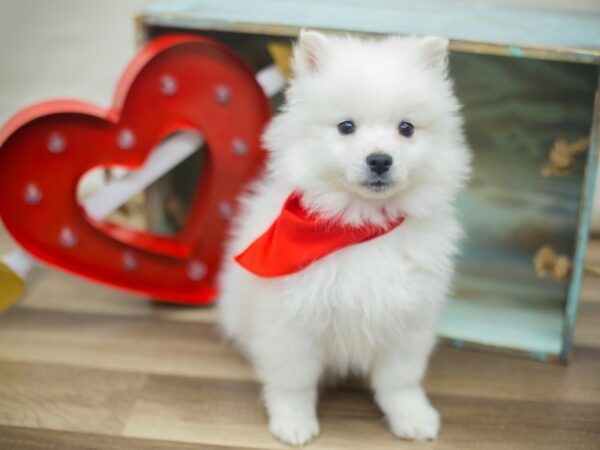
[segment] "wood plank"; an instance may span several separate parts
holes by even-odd
[[[567,9],[560,11],[541,7],[501,4],[496,1],[488,1],[475,7],[465,2],[437,0],[410,2],[406,0],[347,0],[342,8],[337,1],[307,0],[241,0],[224,3],[217,0],[176,0],[154,3],[147,6],[142,11],[143,19],[150,24],[171,27],[200,28],[280,35],[295,36],[301,27],[348,31],[394,34],[441,35],[453,40],[509,46],[538,47],[563,50],[567,53],[576,48],[583,55],[592,55],[586,61],[596,61],[600,45],[600,13],[588,7],[585,14]],[[522,52],[514,52],[518,57]]]
[[[196,307],[182,306],[154,301],[100,285],[78,278],[58,270],[46,268],[37,268],[29,279],[25,295],[19,303],[20,307],[35,309],[85,313],[92,314],[126,316],[171,320],[209,323],[215,321],[216,310],[211,307]]]
[[[152,376],[141,395],[141,400],[137,402],[125,431],[126,436],[152,438],[159,437],[222,445],[236,445],[250,442],[258,448],[285,448],[270,436],[266,427],[266,417],[259,400],[258,386],[254,383],[158,376]],[[444,423],[439,442],[427,444],[423,448],[480,448],[482,442],[486,443],[485,448],[507,448],[516,449],[549,448],[592,449],[600,437],[600,429],[596,426],[600,418],[600,406],[583,403],[485,399],[447,394],[433,394],[432,400],[442,413]],[[411,444],[403,443],[393,438],[386,430],[379,411],[367,390],[341,387],[323,392],[319,407],[322,432],[311,448],[377,449],[382,448],[412,448]]]
[[[59,431],[45,429],[9,426],[0,426],[0,448],[15,450],[95,450],[117,449],[138,450],[206,450],[210,449],[245,450],[241,447],[218,447],[213,445],[189,444],[171,441],[159,440],[153,440],[101,435],[89,433],[83,433]]]
[[[48,364],[60,364],[112,370],[229,380],[254,381],[255,377],[250,367],[234,349],[224,344],[212,326],[207,324],[168,321],[34,310],[16,309],[0,318],[0,361]],[[600,404],[600,349],[584,348],[575,352],[574,364],[568,367],[540,363],[530,360],[475,351],[460,350],[444,346],[434,354],[427,384],[433,392],[441,394],[459,393],[466,396],[480,396],[494,398],[560,401],[582,401]]]
[[[586,262],[593,264],[600,264],[600,237],[589,240],[588,249],[586,257]]]
[[[74,431],[119,434],[123,429],[138,391],[142,388],[148,378],[142,374],[124,373],[94,370],[82,368],[68,369],[58,366],[49,365],[15,364],[0,362],[0,424],[5,425],[55,429],[65,429]],[[11,448],[3,446],[0,438],[0,448]],[[68,347],[61,350],[68,354]]]
[[[110,315],[71,313],[56,311],[33,310],[16,307],[0,317],[0,361],[53,363],[140,372],[245,379],[253,379],[252,371],[239,355],[223,342],[212,324],[167,321],[154,318],[122,317]]]
[[[592,303],[590,302],[582,302],[580,305],[574,339],[575,345],[590,346],[597,346],[600,341],[600,301]]]
[[[266,428],[266,416],[260,401],[259,386],[256,382],[160,375],[143,376],[129,373],[47,364],[24,364],[0,363],[0,372],[3,382],[0,386],[0,424],[109,435],[120,434],[130,437],[227,446],[246,446],[256,448],[286,448],[271,437]],[[541,396],[542,387],[549,391],[561,389],[567,393],[582,382],[576,376],[570,377],[566,386],[552,384],[552,373],[566,368],[510,358],[502,366],[485,360],[489,355],[443,348],[447,356],[432,365],[431,372],[440,372],[427,382],[433,401],[443,415],[445,424],[439,441],[423,448],[478,448],[477,443],[488,442],[491,448],[566,448],[593,448],[593,444],[599,437],[600,403],[573,401],[574,397]],[[393,438],[386,430],[379,410],[372,400],[371,394],[358,383],[349,383],[323,391],[319,409],[322,425],[322,436],[315,444],[315,448],[372,449],[410,446]],[[511,378],[522,387],[520,398],[509,398],[504,387]],[[48,442],[77,442],[80,436],[52,434]],[[112,441],[92,435],[90,442],[95,445]],[[595,377],[598,367],[578,366]],[[598,354],[584,355],[587,361],[598,361]],[[464,356],[475,356],[480,362],[468,361]],[[537,381],[541,388],[527,394]],[[442,372],[438,368],[452,366],[454,370]],[[43,434],[32,438],[34,443],[42,439]],[[164,360],[158,357],[155,364],[163,364]],[[487,367],[499,369],[495,375]],[[438,385],[448,379],[445,388]],[[140,447],[135,440],[131,448]],[[474,390],[464,388],[471,384]],[[490,396],[489,389],[497,391]]]
[[[575,169],[567,176],[544,178],[541,173],[553,142],[559,138],[574,140],[589,134],[592,120],[593,99],[597,81],[597,72],[594,67],[466,54],[453,54],[450,59],[450,68],[456,83],[456,93],[464,105],[465,131],[474,154],[474,175],[467,189],[458,201],[460,215],[468,236],[463,245],[454,286],[456,302],[450,304],[445,318],[448,323],[444,335],[465,341],[485,342],[501,347],[527,349],[542,358],[560,353],[563,343],[565,304],[576,297],[568,278],[560,282],[549,278],[541,279],[535,273],[532,260],[543,245],[551,245],[558,251],[574,258],[585,158],[578,158]]]
[[[429,392],[441,395],[460,395],[466,398],[478,398],[523,400],[539,402],[578,402],[600,405],[600,379],[597,375],[600,371],[600,352],[597,348],[575,347],[572,364],[568,366],[547,364],[524,358],[517,358],[513,356],[497,355],[448,347],[440,347],[433,356],[428,371],[425,385]]]
[[[582,283],[582,289],[581,294],[580,305],[583,305],[585,303],[591,303],[600,304],[600,278],[589,276],[585,276]]]

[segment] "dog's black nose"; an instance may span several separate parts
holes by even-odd
[[[379,175],[381,175],[389,170],[393,162],[391,155],[380,153],[373,153],[366,157],[366,161],[371,170]]]

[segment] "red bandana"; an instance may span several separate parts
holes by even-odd
[[[321,220],[314,214],[309,213],[301,204],[301,195],[297,193],[292,193],[286,202],[280,214],[268,230],[257,239],[244,251],[234,258],[243,267],[256,275],[263,277],[273,277],[291,274],[300,271],[315,261],[324,257],[335,251],[350,245],[364,242],[377,237],[394,229],[404,221],[405,217],[401,216],[384,227],[372,225],[355,226],[342,224],[336,221],[328,220]]]

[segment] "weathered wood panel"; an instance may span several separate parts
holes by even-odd
[[[448,337],[496,346],[528,350],[533,356],[544,359],[549,355],[558,355],[562,349],[565,312],[570,280],[556,281],[549,278],[541,280],[535,274],[533,260],[538,249],[547,243],[563,254],[574,257],[586,159],[584,154],[578,158],[573,171],[568,176],[544,178],[541,171],[554,141],[560,138],[575,140],[589,135],[592,123],[593,102],[598,70],[593,66],[459,53],[452,53],[451,58],[451,72],[455,82],[457,94],[463,104],[467,136],[474,152],[474,173],[468,189],[459,202],[462,220],[466,226],[467,234],[456,281],[455,298],[442,325],[442,334]]]
[[[560,8],[545,8],[536,4],[522,5],[495,0],[473,3],[461,1],[429,0],[417,2],[406,0],[265,0],[236,0],[224,2],[219,0],[177,0],[149,4],[142,12],[142,19],[145,23],[167,27],[223,30],[261,34],[295,36],[301,27],[385,34],[431,34],[451,37],[453,49],[489,53],[598,62],[600,58],[600,13],[593,3],[574,8],[564,5]]]
[[[589,186],[584,186],[584,175],[587,167],[585,154],[578,156],[572,173],[562,177],[544,177],[541,172],[556,139],[576,140],[590,135],[597,77],[597,66],[581,64],[452,52],[450,68],[457,94],[463,105],[468,140],[474,151],[474,176],[459,203],[462,220],[468,228],[455,285],[454,295],[440,326],[440,334],[460,345],[472,343],[520,351],[542,360],[564,359],[568,351],[577,302],[582,255],[576,253],[576,236],[588,219],[581,216],[582,194]],[[256,70],[269,63],[266,43],[282,38],[211,30],[195,30],[212,36],[227,43]],[[576,260],[575,278],[562,280],[539,279],[535,273],[533,262],[536,253],[545,244]],[[147,26],[146,37],[150,38],[177,30],[166,27]],[[281,99],[276,97],[274,104],[276,109]],[[186,23],[191,27],[203,27],[198,24]]]

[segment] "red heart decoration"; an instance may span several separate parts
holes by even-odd
[[[206,304],[213,301],[215,293],[215,278],[220,262],[229,215],[222,213],[224,205],[231,209],[239,192],[261,167],[264,156],[259,137],[270,116],[270,104],[250,69],[226,47],[208,38],[190,35],[169,35],[154,40],[139,52],[125,71],[118,84],[112,108],[104,110],[80,101],[59,100],[37,104],[18,113],[0,130],[0,217],[11,234],[26,250],[47,263],[88,278],[166,301],[190,304]],[[94,168],[111,166],[140,167],[153,149],[168,135],[181,130],[192,130],[202,135],[209,149],[185,226],[176,237],[160,237],[97,222],[86,216],[76,197],[76,188],[81,177]],[[223,86],[229,95],[222,97]]]

